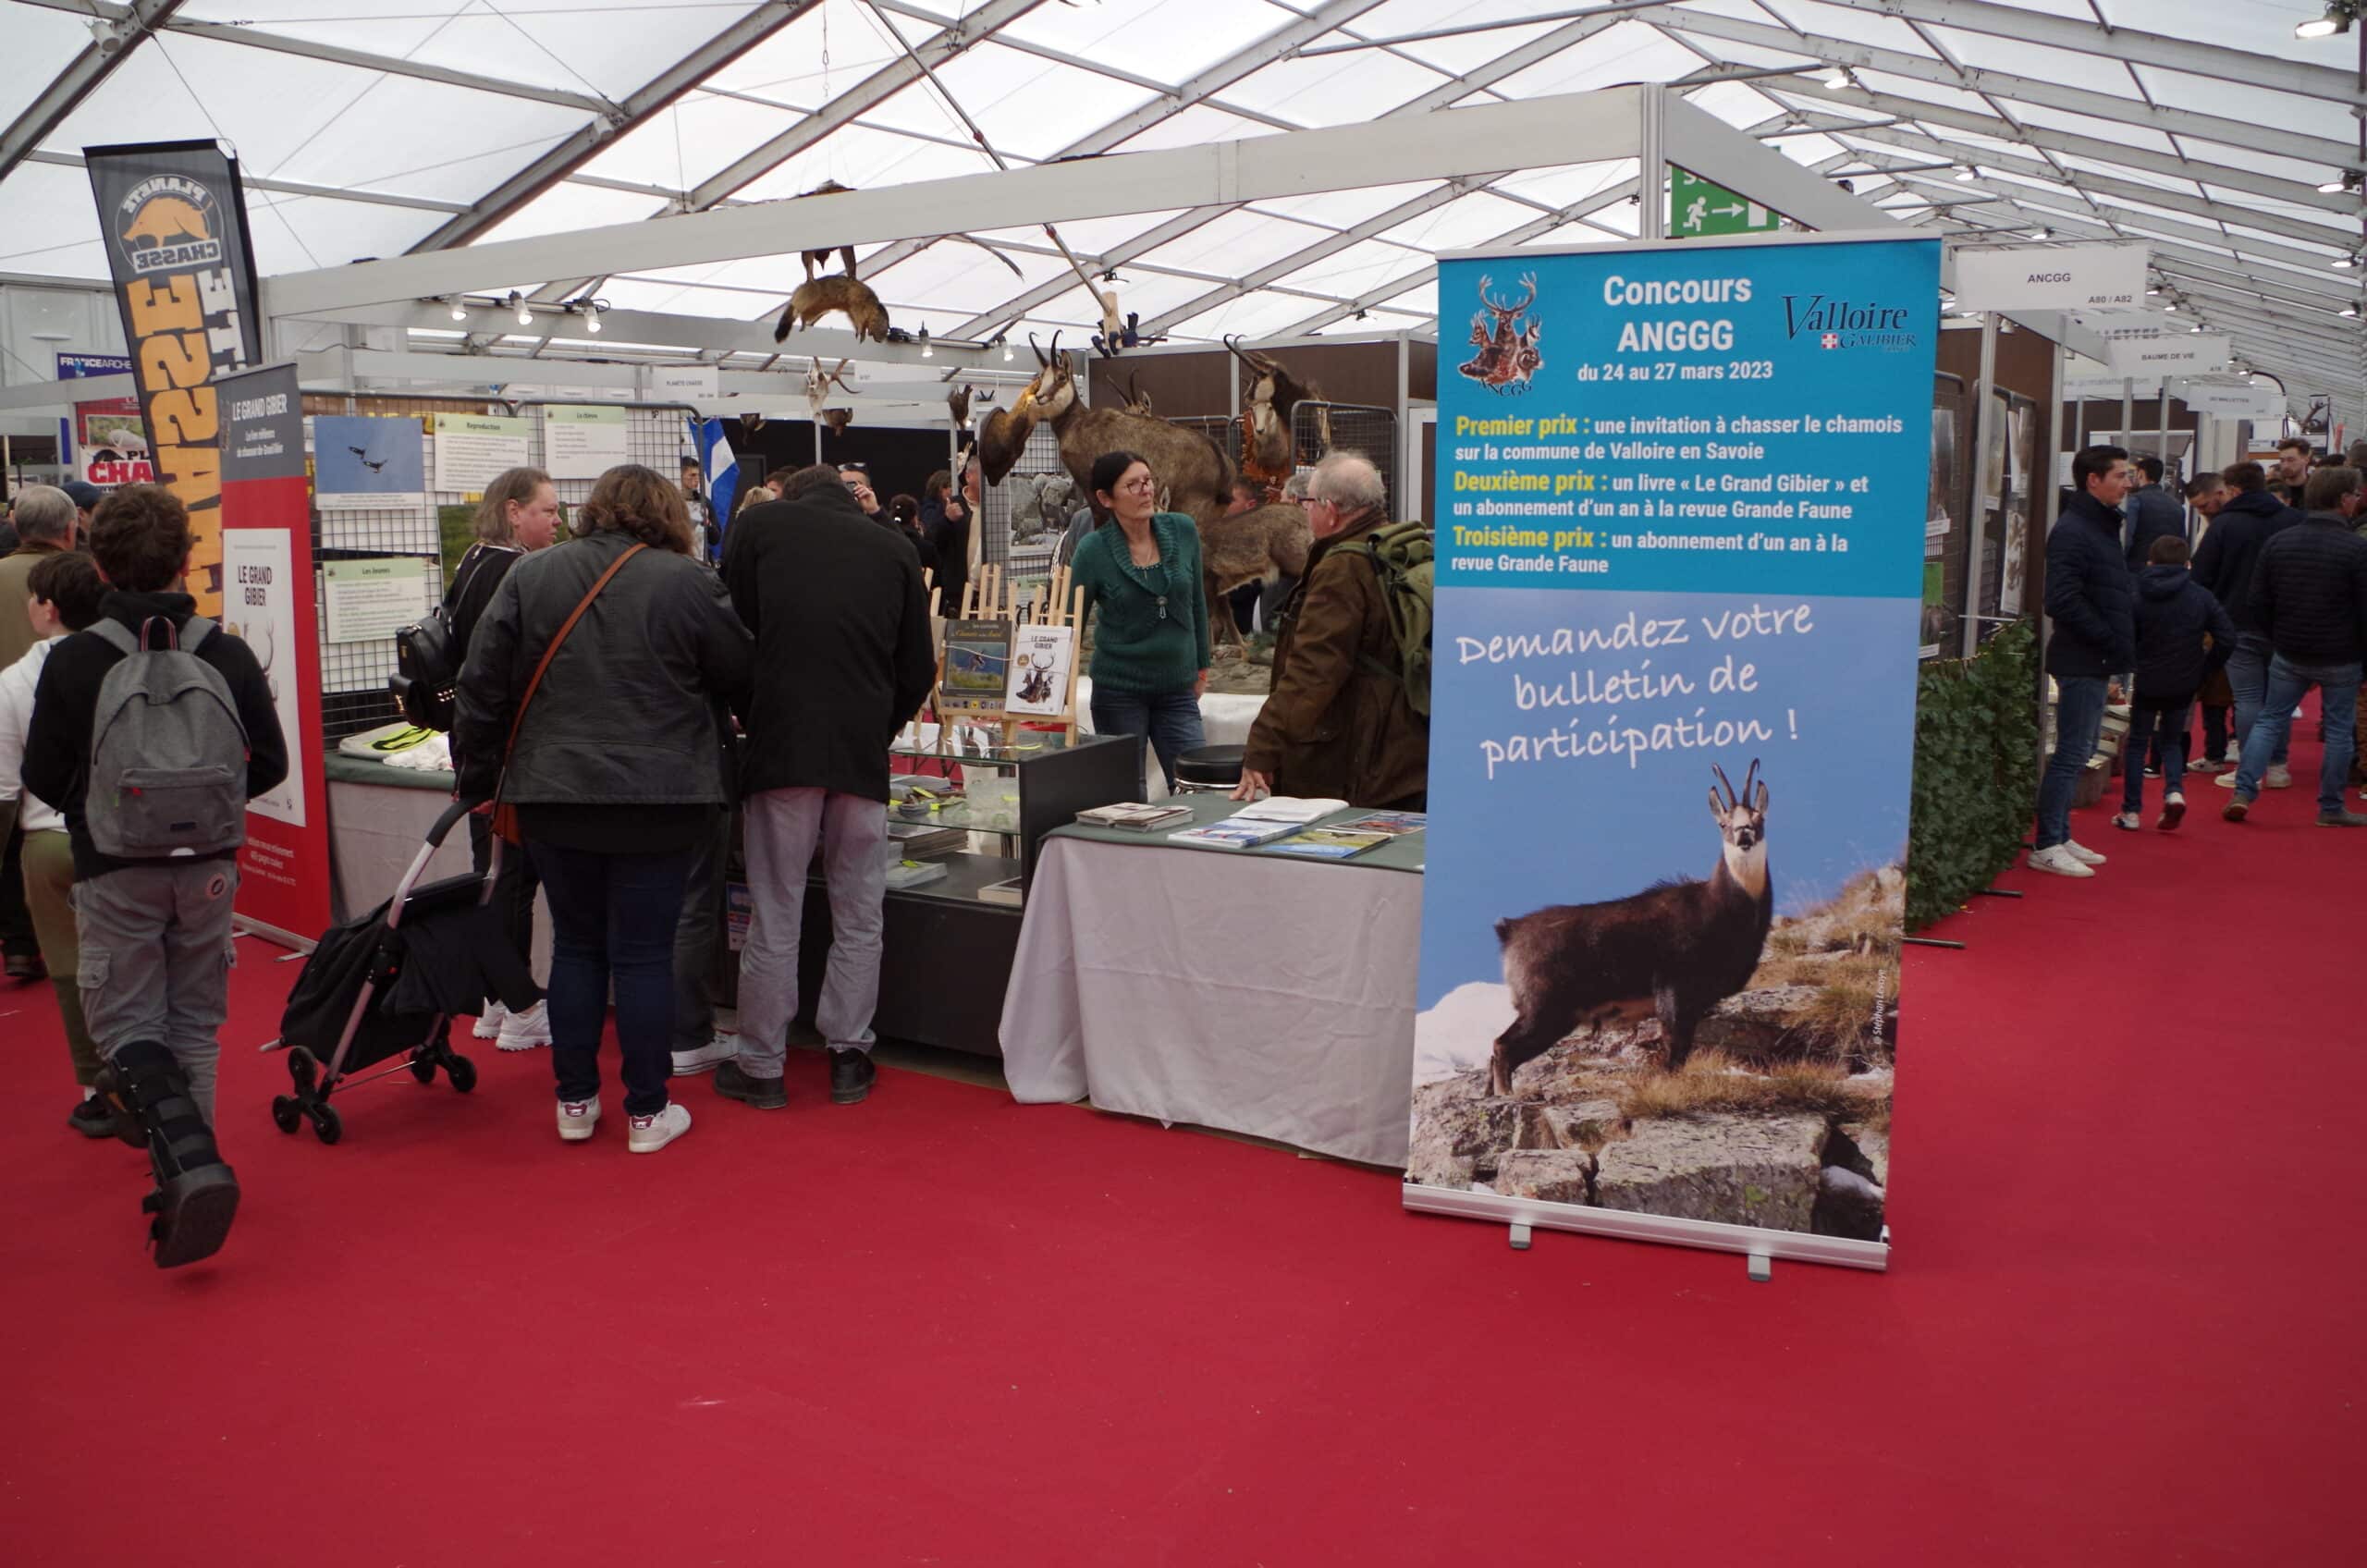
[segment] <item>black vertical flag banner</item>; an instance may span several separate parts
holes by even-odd
[[[85,148],[84,155],[100,217],[159,483],[170,488],[189,508],[194,539],[188,585],[203,615],[222,614],[221,424],[216,381],[259,362],[261,325],[243,195],[235,158],[219,141],[192,141]]]

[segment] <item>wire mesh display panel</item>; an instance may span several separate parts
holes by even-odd
[[[1049,577],[1056,549],[1068,515],[1085,502],[1061,460],[1057,437],[1049,425],[1039,424],[1032,431],[1012,471],[1000,484],[982,487],[979,551],[980,564],[1001,566],[1024,598]]]
[[[1379,470],[1385,484],[1392,515],[1419,515],[1419,502],[1414,514],[1404,514],[1398,481],[1399,451],[1398,417],[1392,410],[1376,407],[1318,402],[1307,398],[1293,409],[1293,430],[1298,467],[1312,466],[1329,452],[1353,453],[1369,459]]]

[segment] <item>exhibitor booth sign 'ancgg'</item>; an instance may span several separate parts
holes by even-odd
[[[1472,361],[1439,376],[1437,592],[1429,828],[1406,1206],[1421,1209],[1877,1268],[1883,1257],[1937,313],[1937,241],[1817,235],[1441,260],[1441,309],[1471,308]]]
[[[207,141],[88,148],[84,155],[101,219],[137,385],[155,481],[169,487],[189,509],[194,540],[188,585],[202,615],[221,615],[225,584],[221,529],[221,417],[215,382],[257,361],[260,334],[254,277],[237,163],[218,142]]]

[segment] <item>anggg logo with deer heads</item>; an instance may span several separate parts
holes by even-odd
[[[1479,278],[1478,290],[1483,309],[1473,316],[1470,341],[1476,349],[1474,357],[1458,367],[1459,374],[1500,395],[1526,393],[1544,361],[1539,348],[1542,321],[1527,319],[1539,293],[1533,273],[1519,279],[1525,293],[1516,300],[1506,302],[1496,299],[1489,276]]]

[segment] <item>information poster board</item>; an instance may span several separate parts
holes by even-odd
[[[247,643],[262,668],[288,747],[290,772],[279,787],[250,802],[234,909],[243,923],[294,945],[308,948],[329,925],[331,872],[322,731],[317,616],[313,588],[308,491],[300,398],[295,367],[284,363],[226,377],[218,384],[224,413],[222,496],[225,588],[221,624]]]
[[[435,490],[479,495],[503,472],[530,462],[530,422],[521,417],[440,413],[434,416]]]
[[[322,511],[380,508],[410,508],[426,504],[423,420],[416,417],[320,416],[313,421],[316,501]]]
[[[1440,377],[1436,667],[1408,1207],[1876,1268],[1887,1257],[1884,1214],[1937,334],[1938,241],[1815,235],[1450,259],[1441,263],[1441,309],[1477,308],[1470,357]]]
[[[329,561],[323,566],[323,601],[325,608],[327,643],[340,644],[386,639],[419,619],[429,607],[426,596],[426,559],[414,557]]]
[[[138,397],[75,401],[71,420],[62,422],[76,477],[104,490],[124,484],[155,483],[156,472],[151,458],[145,421]],[[55,356],[56,378],[63,381],[135,373],[129,357],[59,351]]]
[[[548,406],[543,410],[546,469],[554,480],[595,480],[609,469],[628,461],[626,410],[619,407],[583,406]]]

